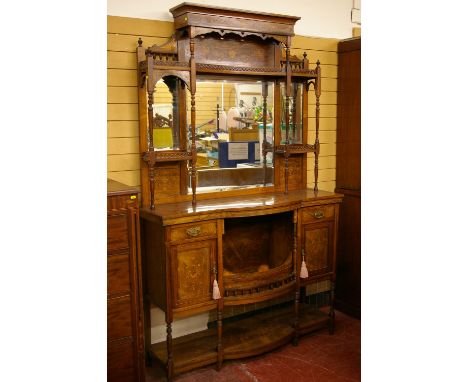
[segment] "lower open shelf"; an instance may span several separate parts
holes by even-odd
[[[224,359],[237,359],[257,355],[271,350],[285,344],[293,338],[294,334],[293,322],[294,318],[293,305],[288,306],[269,311],[256,314],[233,322],[223,323],[222,332],[222,341],[224,352]],[[175,373],[180,373],[217,362],[217,328],[212,328],[204,331],[180,337],[173,339],[173,364]],[[328,315],[307,304],[301,304],[299,319],[299,334],[304,334],[311,331],[319,329],[327,325],[329,319]],[[165,341],[151,345],[152,356],[165,366],[167,362],[167,346]]]

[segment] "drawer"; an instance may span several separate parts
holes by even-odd
[[[108,300],[107,311],[107,335],[109,340],[115,339],[123,337],[132,336],[132,329],[131,306],[131,300],[130,296],[126,296],[120,298],[110,299]]]
[[[180,241],[189,239],[193,239],[201,237],[212,236],[216,235],[217,230],[217,226],[216,221],[209,221],[205,222],[194,223],[174,226],[170,227],[170,241]]]
[[[127,254],[123,254],[119,255],[107,256],[107,293],[109,294],[119,292],[130,292],[131,285],[130,284],[130,278],[129,255]]]
[[[308,223],[318,222],[327,219],[333,219],[335,215],[335,209],[334,205],[322,205],[324,206],[307,207],[302,209],[302,220],[303,224]]]
[[[107,382],[128,382],[137,380],[134,362],[134,346],[130,338],[125,340],[108,343],[107,356]]]
[[[128,226],[127,214],[120,215],[114,215],[108,216],[107,223],[107,250],[109,251],[123,249],[129,247]]]

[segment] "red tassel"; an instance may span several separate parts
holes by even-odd
[[[213,283],[213,296],[212,296],[214,300],[220,299],[221,297],[220,292],[216,278]]]
[[[300,274],[300,278],[307,278],[309,277],[307,267],[304,258],[303,259],[301,266]]]

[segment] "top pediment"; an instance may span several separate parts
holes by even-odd
[[[300,17],[242,10],[222,7],[204,5],[184,2],[170,9],[170,11],[173,15],[176,29],[181,29],[189,26],[222,30],[227,30],[251,32],[268,35],[294,36],[294,25]]]

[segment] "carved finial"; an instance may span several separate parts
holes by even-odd
[[[142,47],[143,39],[142,41],[141,37],[139,37],[138,42],[139,47]]]
[[[320,66],[320,62],[321,61],[317,60],[316,65],[319,66]]]
[[[305,60],[307,58],[307,54],[304,50],[303,57]]]

